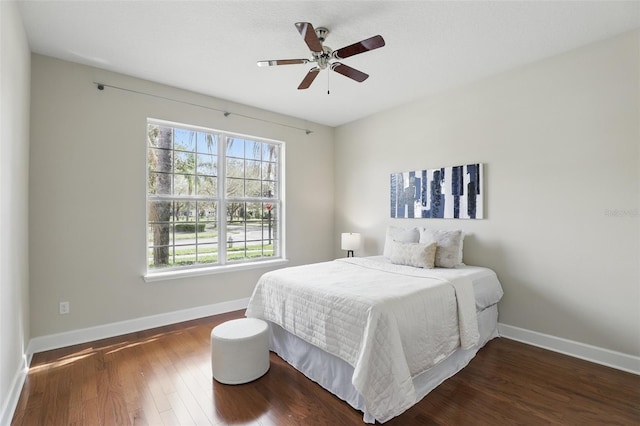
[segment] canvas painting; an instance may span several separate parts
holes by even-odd
[[[444,218],[467,219],[483,219],[483,167],[482,163],[472,164],[391,174],[390,186],[391,218]]]

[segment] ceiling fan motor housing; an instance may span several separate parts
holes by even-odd
[[[329,61],[333,58],[332,56],[333,50],[327,46],[323,46],[323,52],[312,52],[313,57],[317,64],[320,69],[326,69],[329,65]]]

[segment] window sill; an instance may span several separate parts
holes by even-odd
[[[222,266],[207,267],[184,270],[179,270],[160,272],[155,272],[149,273],[143,276],[144,282],[151,282],[198,276],[211,275],[215,274],[233,272],[284,265],[288,263],[288,259],[276,259],[267,261],[230,264]]]

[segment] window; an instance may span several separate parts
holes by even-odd
[[[283,144],[275,141],[156,120],[147,120],[147,226],[147,273],[183,270],[257,262],[282,258],[283,200],[283,185],[281,177],[283,152]]]

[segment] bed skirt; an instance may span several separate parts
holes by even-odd
[[[270,349],[306,376],[349,404],[354,408],[363,412],[363,422],[368,423],[375,423],[376,419],[367,411],[361,396],[352,385],[353,367],[343,360],[312,345],[272,323],[269,323],[269,339]],[[467,365],[480,349],[490,340],[498,336],[497,325],[498,312],[497,304],[488,307],[477,314],[480,337],[478,344],[470,349],[464,350],[460,348],[455,351],[448,357],[428,370],[414,377],[413,381],[416,392],[416,403],[423,398],[445,380],[454,375]]]

